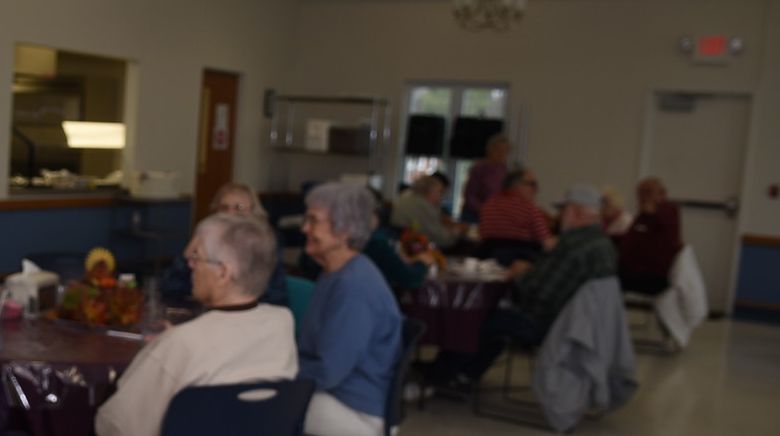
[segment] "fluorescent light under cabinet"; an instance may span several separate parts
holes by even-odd
[[[125,147],[125,125],[121,123],[93,122],[63,121],[62,126],[66,136],[68,147],[73,148],[110,149],[120,149]]]

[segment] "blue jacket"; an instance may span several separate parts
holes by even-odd
[[[364,254],[358,254],[338,271],[322,275],[317,282],[309,308],[304,318],[298,342],[300,371],[299,378],[308,378],[316,381],[317,389],[329,393],[351,408],[375,416],[384,417],[385,402],[401,347],[401,316],[395,299],[377,267]]]

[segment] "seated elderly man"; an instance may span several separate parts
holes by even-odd
[[[393,226],[405,228],[415,228],[425,235],[436,245],[440,248],[448,248],[454,246],[468,226],[448,222],[443,216],[440,208],[445,190],[445,186],[437,176],[424,176],[415,181],[411,187],[406,191],[394,202],[390,220]]]
[[[502,191],[492,196],[484,203],[480,215],[479,231],[484,244],[489,253],[503,263],[501,257],[508,257],[507,262],[518,258],[527,260],[536,258],[542,248],[551,249],[555,243],[545,215],[535,202],[538,185],[534,172],[528,169],[521,169],[510,173],[504,178]]]
[[[96,433],[102,436],[113,435],[151,436],[160,434],[160,427],[169,402],[178,391],[189,386],[239,383],[260,380],[293,378],[298,370],[293,321],[289,309],[265,304],[258,304],[275,264],[275,243],[272,229],[264,222],[252,217],[217,214],[204,219],[198,226],[185,254],[192,269],[193,295],[208,311],[192,321],[170,328],[145,346],[119,380],[117,392],[99,409],[96,421]]]
[[[215,194],[210,206],[210,211],[244,216],[253,216],[258,219],[267,220],[267,213],[260,202],[256,193],[251,187],[245,184],[233,183],[228,183],[221,186]],[[170,267],[162,274],[160,287],[164,297],[168,299],[188,298],[192,293],[191,272],[186,259],[182,256],[177,256]],[[284,267],[281,258],[283,247],[277,243],[277,260],[266,290],[261,298],[261,302],[284,306],[288,304]]]
[[[651,177],[643,180],[638,184],[637,193],[640,211],[628,231],[619,240],[619,275],[623,289],[653,295],[659,294],[669,287],[668,274],[675,257],[682,246],[680,231],[679,209],[677,205],[667,200],[666,189],[658,178]]]
[[[395,299],[377,267],[360,251],[371,236],[374,199],[366,188],[340,183],[329,183],[317,187],[307,195],[303,231],[306,236],[305,252],[322,266],[323,272],[316,283],[314,293],[300,330],[299,339],[300,377],[316,381],[316,391],[309,406],[304,426],[305,434],[325,436],[381,435],[387,395],[389,391],[394,368],[401,351],[401,316]]]
[[[499,309],[489,317],[482,329],[479,351],[474,356],[442,352],[433,366],[432,376],[439,381],[448,381],[458,375],[465,377],[464,381],[479,380],[503,350],[505,337],[509,336],[525,346],[535,346],[540,344],[560,312],[575,292],[589,280],[616,275],[616,256],[612,243],[602,231],[600,223],[600,193],[595,187],[588,185],[574,185],[566,193],[561,214],[562,235],[556,246],[533,266],[523,260],[513,264],[509,274],[513,279],[511,296],[512,307],[508,309]]]

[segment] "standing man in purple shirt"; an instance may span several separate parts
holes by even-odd
[[[489,139],[486,146],[486,158],[472,165],[467,183],[464,190],[464,204],[461,214],[461,220],[467,222],[478,223],[480,210],[484,202],[493,195],[501,191],[503,181],[507,173],[507,163],[510,150],[510,142],[504,134],[497,134]]]

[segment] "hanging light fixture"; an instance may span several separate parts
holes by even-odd
[[[504,31],[508,29],[513,21],[519,21],[522,17],[527,4],[527,0],[454,0],[454,4],[453,11],[455,19],[462,28],[476,31],[486,29],[490,29],[498,31]]]

